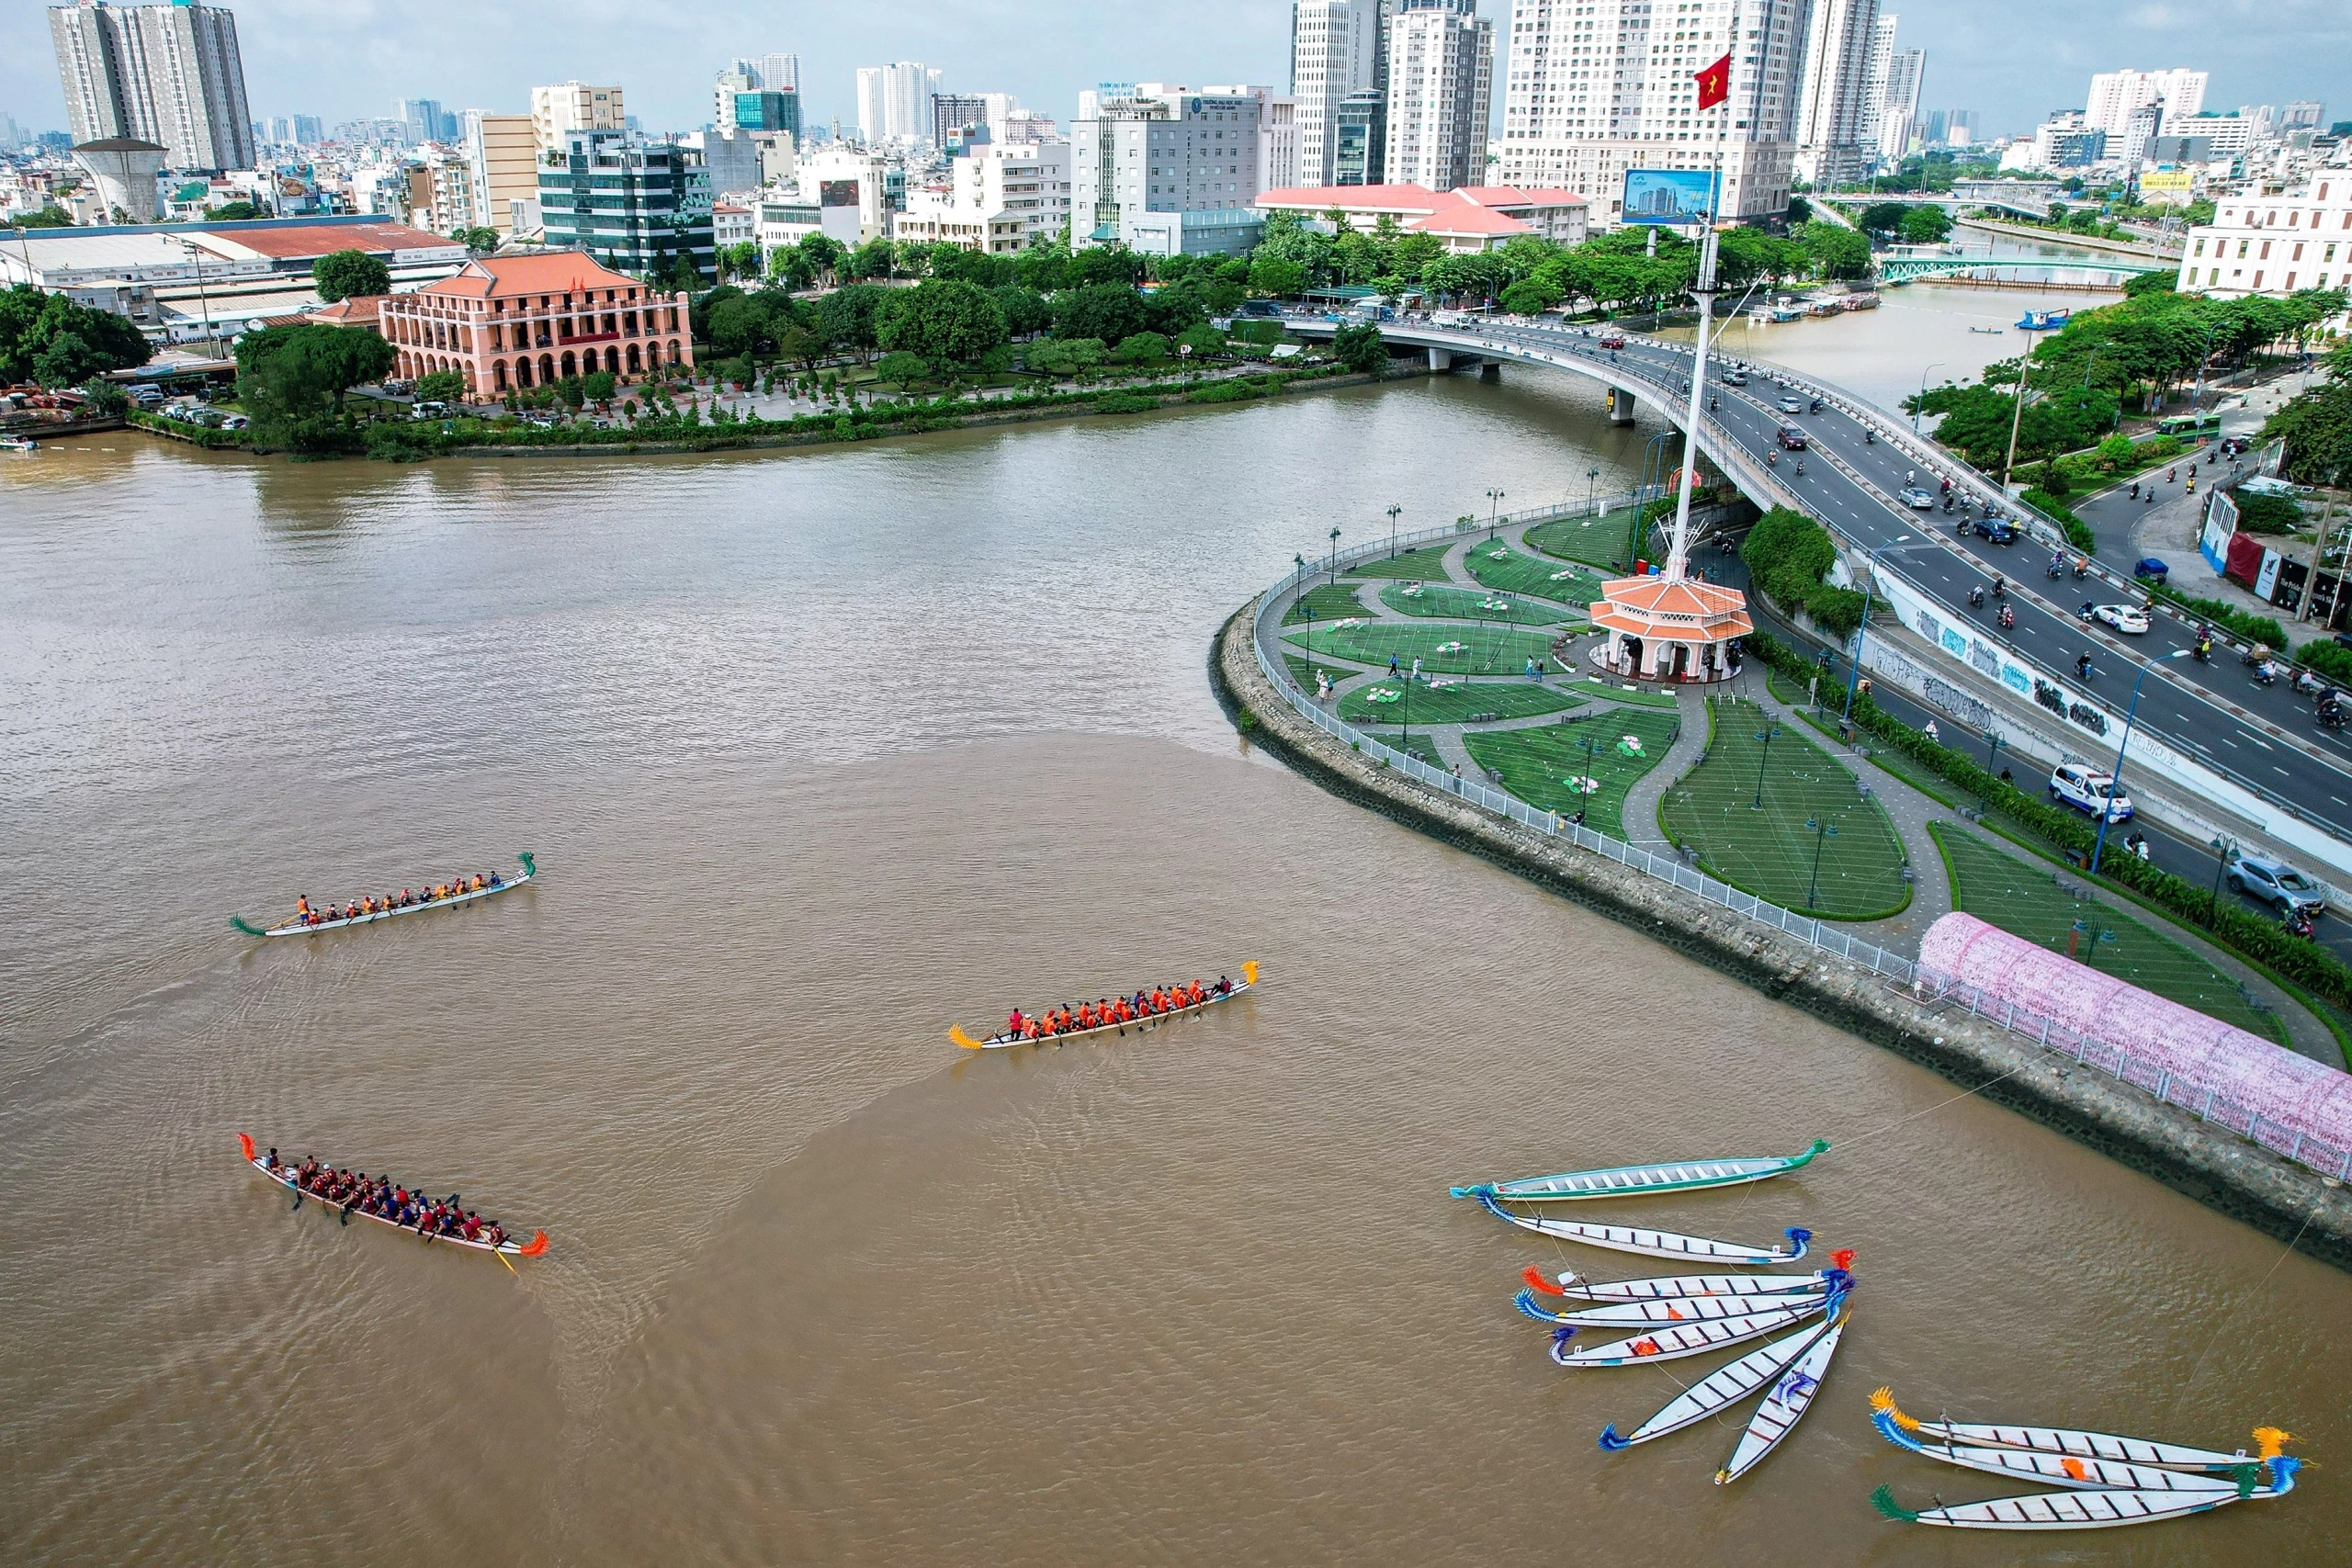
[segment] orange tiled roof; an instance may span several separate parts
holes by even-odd
[[[421,294],[483,298],[508,298],[555,292],[581,292],[590,289],[641,288],[637,280],[605,267],[581,251],[559,251],[528,255],[482,257],[472,260],[452,276],[416,291]]]

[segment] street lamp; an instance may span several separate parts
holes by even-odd
[[[198,290],[202,319],[206,357],[212,358],[215,343],[209,310],[209,298],[205,288],[201,267],[201,251],[191,240],[180,239],[177,243],[193,267]]]
[[[1762,795],[1770,740],[1781,733],[1781,727],[1775,722],[1769,722],[1765,729],[1758,733],[1757,738],[1762,744],[1759,753],[1759,763],[1758,784],[1751,809],[1762,809]]]
[[[1299,586],[1298,606],[1306,618],[1306,656],[1311,672],[1312,670],[1312,621],[1311,599],[1306,587],[1306,570],[1303,553],[1295,553],[1295,579]]]
[[[1838,835],[1838,829],[1818,818],[1810,818],[1804,824],[1805,829],[1816,831],[1816,852],[1813,865],[1805,908],[1810,910],[1815,907],[1819,870],[1826,838]]]
[[[1505,492],[1498,489],[1489,489],[1486,493],[1490,502],[1490,541],[1495,538],[1498,528],[1498,512],[1499,501],[1505,497]]]
[[[1332,584],[1336,585],[1336,544],[1340,536],[1341,530],[1336,525],[1329,530],[1330,549],[1329,565],[1329,580]]]
[[[2222,834],[2211,840],[2211,846],[2217,853],[2217,866],[2215,878],[2209,897],[2209,931],[2216,924],[2218,918],[2218,897],[2229,861],[2239,852],[2242,847],[2238,840]]]
[[[1915,434],[1918,434],[1920,411],[1919,402],[1923,402],[1928,375],[1936,368],[1942,367],[1946,362],[1932,362],[1922,369],[1918,399],[1915,403],[1913,414]]]
[[[2120,792],[2124,757],[2132,730],[2142,685],[2154,663],[2162,660],[2190,657],[2192,649],[2180,649],[2161,655],[2158,660],[2143,663],[2133,685],[2123,732],[2111,776],[2109,799],[2100,812],[2100,822],[2088,868],[2090,874],[2096,874],[2098,869],[2105,839],[2113,818],[2113,798]]]
[[[1600,471],[1597,467],[1590,467],[1588,471],[1589,489],[1588,501],[1588,513],[1592,513],[1597,502],[1597,479]]]
[[[1396,557],[1396,520],[1402,510],[1400,505],[1392,503],[1387,512],[1392,529],[1392,560]]]
[[[1883,544],[1872,551],[1865,575],[1865,601],[1856,636],[1849,682],[1844,707],[1841,716],[1841,732],[1849,732],[1851,710],[1858,685],[1860,658],[1871,608],[1870,599],[1874,584],[1876,561],[1885,546]],[[1903,542],[1908,539],[1907,534],[1897,536],[1895,542]]]
[[[2020,358],[2016,396],[2014,400],[2012,430],[2005,460],[2002,483],[2005,494],[2009,484],[2021,423],[2021,413],[2029,390],[2028,384],[2034,346],[2030,337],[2028,346]]]

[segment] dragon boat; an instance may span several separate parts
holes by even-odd
[[[1891,1486],[1882,1485],[1871,1494],[1871,1502],[1884,1516],[1896,1521],[1955,1528],[2018,1531],[2046,1531],[2112,1528],[2188,1517],[2245,1500],[2272,1500],[2293,1490],[2299,1460],[2280,1455],[2247,1467],[2264,1476],[2260,1483],[2248,1476],[2229,1486],[2205,1491],[2105,1489],[2035,1494],[1915,1510],[1905,1509],[1894,1500]]]
[[[1735,1446],[1734,1452],[1713,1477],[1716,1484],[1727,1484],[1752,1470],[1788,1436],[1816,1397],[1848,1322],[1849,1293],[1842,1287],[1829,1294],[1825,1317],[1826,1331],[1806,1347],[1799,1358],[1776,1379]]]
[[[1826,1140],[1815,1139],[1807,1150],[1795,1156],[1690,1160],[1578,1171],[1542,1177],[1450,1187],[1453,1198],[1487,1197],[1520,1202],[1571,1201],[1681,1191],[1752,1183],[1801,1168],[1831,1147]]]
[[[2239,1482],[2236,1473],[2204,1470],[2176,1470],[2161,1466],[2022,1450],[1928,1443],[1900,1427],[1887,1411],[1874,1411],[1871,1423],[1881,1435],[1896,1447],[1962,1468],[2071,1489],[2199,1492],[2233,1490]],[[2262,1461],[2249,1459],[2234,1469],[2239,1472],[2258,1471]]]
[[[298,1185],[292,1169],[281,1164],[276,1170],[269,1168],[265,1157],[256,1156],[250,1134],[241,1133],[237,1135],[244,1160],[270,1180],[296,1193],[298,1205],[304,1197],[316,1200],[323,1209],[335,1210],[410,1234],[424,1234],[389,1218],[344,1206],[305,1190]],[[424,1235],[429,1242],[509,1258],[537,1258],[547,1251],[549,1241],[544,1230],[537,1230],[526,1243],[509,1239],[494,1247],[489,1243],[444,1234]]]
[[[1715,1413],[1748,1396],[1776,1378],[1832,1326],[1826,1322],[1813,1325],[1751,1351],[1700,1380],[1638,1426],[1631,1435],[1618,1435],[1613,1423],[1603,1427],[1598,1445],[1606,1451],[1617,1451],[1666,1436],[1713,1416]]]
[[[1109,1033],[1120,1034],[1204,1012],[1209,1008],[1236,998],[1255,987],[1260,964],[1254,960],[1241,964],[1242,979],[1228,991],[1206,995],[1201,1003],[1119,1022],[1056,1033],[1035,1041],[1001,1032],[983,1039],[974,1039],[958,1026],[951,1026],[949,1036],[953,1043],[967,1050],[999,1050],[1024,1044],[1058,1043]]]
[[[275,938],[309,934],[445,908],[481,900],[526,885],[537,878],[534,853],[523,851],[516,857],[525,869],[520,876],[503,879],[495,885],[435,898],[421,898],[415,903],[312,922],[296,919],[267,929],[258,928],[232,915],[232,927],[246,935],[260,938]]]
[[[1832,1269],[1804,1276],[1780,1274],[1741,1275],[1719,1274],[1677,1276],[1608,1281],[1585,1280],[1573,1270],[1562,1271],[1554,1281],[1532,1264],[1522,1270],[1521,1278],[1532,1291],[1555,1297],[1597,1302],[1626,1302],[1662,1299],[1676,1300],[1725,1295],[1747,1296],[1825,1292],[1832,1287]],[[1852,1248],[1842,1248],[1829,1254],[1833,1270],[1849,1270],[1856,1255]]]
[[[1902,1412],[1888,1387],[1880,1387],[1869,1398],[1873,1411],[1888,1417],[1894,1427],[1932,1444],[2019,1450],[2031,1452],[2178,1469],[2235,1473],[2242,1466],[2277,1457],[2293,1436],[2278,1427],[2262,1427],[2252,1431],[2259,1451],[2250,1456],[2242,1450],[2234,1453],[2086,1430],[2016,1425],[1920,1420]]]
[[[1639,1326],[1717,1320],[1756,1313],[1818,1306],[1822,1298],[1815,1292],[1757,1296],[1717,1296],[1689,1298],[1655,1298],[1637,1302],[1598,1303],[1559,1312],[1544,1307],[1533,1292],[1522,1289],[1514,1299],[1514,1305],[1522,1315],[1548,1325],[1566,1324],[1585,1327]]]
[[[1761,1337],[1824,1313],[1832,1298],[1823,1297],[1797,1305],[1725,1318],[1657,1326],[1616,1340],[1580,1348],[1571,1348],[1571,1340],[1580,1331],[1573,1325],[1554,1328],[1549,1354],[1555,1363],[1568,1368],[1632,1366],[1680,1359]]]
[[[1719,1265],[1770,1267],[1795,1261],[1806,1255],[1812,1232],[1797,1226],[1784,1231],[1789,1246],[1769,1248],[1634,1226],[1554,1220],[1512,1213],[1483,1192],[1478,1198],[1488,1212],[1514,1225],[1544,1235],[1607,1249],[1662,1258],[1683,1258]]]

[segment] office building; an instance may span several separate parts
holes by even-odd
[[[518,220],[518,211],[526,217],[537,209],[538,149],[532,115],[499,115],[470,109],[463,115],[462,141],[473,185],[474,224],[495,230],[503,239],[537,228],[537,220]]]
[[[1385,88],[1385,48],[1392,0],[1294,0],[1290,90],[1298,130],[1300,176],[1313,184],[1335,184],[1339,116],[1341,105],[1353,96]],[[1359,102],[1355,118],[1360,129],[1363,114]]]
[[[650,372],[690,368],[694,364],[687,295],[651,288],[573,250],[549,254],[471,259],[453,275],[416,290],[390,295],[379,303],[376,328],[398,349],[397,374],[410,378],[449,369],[464,375],[469,399],[482,400],[605,370],[625,382],[639,381]]]
[[[2178,290],[2233,299],[2257,294],[2279,299],[2301,289],[2352,287],[2352,172],[2339,166],[2322,172],[2297,194],[2227,196],[2220,198],[2212,224],[2190,229],[2177,283]]]
[[[799,161],[797,178],[803,200],[813,197],[821,213],[820,231],[838,239],[846,231],[855,240],[888,237],[892,214],[906,206],[904,169],[875,151],[835,141],[818,145]]]
[[[580,249],[616,269],[641,276],[658,272],[667,276],[681,257],[706,277],[714,269],[713,194],[708,172],[688,149],[667,142],[643,141],[617,129],[568,130],[560,148],[540,156],[538,198],[545,242],[549,247]]]
[[[1493,24],[1476,15],[1475,0],[1398,0],[1389,22],[1385,53],[1386,74],[1385,152],[1381,177],[1388,181],[1449,188],[1485,183],[1494,50]]]
[[[1205,85],[1202,93],[1213,96],[1247,96],[1258,105],[1259,145],[1259,178],[1261,188],[1300,183],[1300,132],[1295,98],[1272,87],[1248,85]]]
[[[893,140],[909,141],[928,140],[932,134],[931,99],[941,91],[944,73],[918,62],[903,61],[882,66],[859,68],[856,73],[857,115],[861,137],[869,144]]]
[[[893,222],[893,235],[899,239],[949,243],[990,254],[1010,254],[1057,239],[1070,212],[1071,148],[1068,142],[1001,143],[983,140],[952,160],[953,190],[912,193]]]
[[[2129,69],[2093,74],[2085,110],[2087,128],[2107,132],[2111,141],[2120,143],[2130,130],[2132,112],[2153,104],[2162,106],[2162,134],[2182,134],[2178,122],[2201,113],[2209,77],[2206,72],[2177,68],[2150,72]]]
[[[1171,85],[1144,83],[1128,96],[1096,101],[1093,115],[1072,122],[1070,242],[1076,247],[1116,243],[1153,254],[1206,254],[1244,249],[1254,243],[1263,222],[1252,205],[1262,187],[1259,165],[1261,98],[1249,92],[1206,93]]]
[[[587,85],[575,80],[558,85],[537,86],[532,91],[532,116],[537,149],[541,156],[563,148],[570,133],[576,131],[624,131],[629,129],[621,86]]]
[[[967,133],[976,128],[985,130],[988,125],[988,100],[981,95],[935,93],[931,96],[929,120],[926,135],[933,146],[944,152],[950,151],[951,143],[960,146],[967,139]]]
[[[1876,158],[1894,58],[1896,51],[1896,32],[1900,17],[1893,14],[1881,14],[1871,29],[1866,56],[1864,100],[1859,133],[1860,143],[1873,162]]]
[[[1877,0],[1815,0],[1806,39],[1798,104],[1794,178],[1823,187],[1834,187],[1862,176],[1869,169],[1875,146],[1865,139],[1871,52],[1879,19]]]
[[[2324,107],[2322,102],[2308,100],[2294,100],[2285,105],[2281,112],[2280,127],[2282,130],[2290,132],[2300,130],[2318,130],[2325,128]]]
[[[1921,93],[1924,82],[1924,50],[1914,49],[1896,51],[1890,56],[1883,95],[1880,105],[1878,151],[1883,159],[1897,163],[1909,153],[1918,130]]]
[[[1683,12],[1668,14],[1648,0],[1513,0],[1507,57],[1504,115],[1493,181],[1520,188],[1574,190],[1589,196],[1596,228],[1621,222],[1624,175],[1630,170],[1721,170],[1721,216],[1752,220],[1785,212],[1790,194],[1808,0],[1691,0]],[[1728,54],[1732,60],[1728,100],[1710,110],[1698,110],[1696,73]]]
[[[416,147],[431,143],[455,142],[459,134],[458,117],[444,111],[437,101],[423,99],[395,100],[393,117],[404,126],[407,144]]]
[[[51,6],[48,17],[74,143],[135,139],[164,146],[169,167],[186,171],[215,171],[253,167],[256,158],[234,17],[226,7],[189,3],[118,6],[80,0],[74,5]]]
[[[1387,121],[1384,94],[1367,88],[1341,98],[1330,128],[1332,156],[1331,184],[1338,186],[1380,186],[1385,182]]]
[[[739,130],[692,132],[682,139],[680,144],[699,153],[714,197],[723,194],[756,192],[765,182],[765,163],[762,142],[765,133]]]
[[[726,114],[715,122],[717,130],[753,132],[780,132],[797,138],[802,129],[797,93],[759,89],[732,94],[728,100]]]

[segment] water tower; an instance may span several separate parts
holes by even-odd
[[[109,219],[119,209],[131,224],[152,224],[157,220],[157,175],[165,163],[167,149],[155,143],[129,138],[112,138],[78,144],[72,149],[75,160],[95,182]]]

